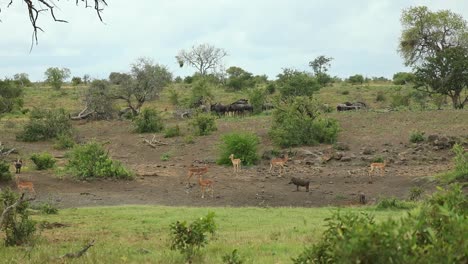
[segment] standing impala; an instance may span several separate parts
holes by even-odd
[[[29,181],[25,181],[21,182],[20,179],[20,178],[17,174],[15,177],[18,190],[21,192],[25,191],[23,190],[28,190],[29,193],[34,195],[35,198],[36,196],[36,192],[35,192],[33,183]]]
[[[213,181],[208,179],[204,180],[203,181],[202,176],[200,173],[198,180],[198,182],[201,188],[201,192],[202,194],[201,198],[204,198],[204,194],[207,187],[208,188],[211,190],[211,197],[214,197],[213,186]]]
[[[203,166],[205,167],[195,167],[193,166],[189,167],[187,177],[187,182],[189,185],[190,187],[190,179],[194,174],[202,176],[200,175],[207,173],[208,169],[208,165]]]
[[[372,183],[372,175],[374,171],[379,170],[382,175],[384,175],[385,171],[386,161],[382,162],[384,163],[371,163],[370,166],[369,175],[370,179],[370,183]]]
[[[284,156],[284,158],[275,158],[271,160],[270,164],[270,168],[269,172],[271,173],[272,168],[278,166],[280,167],[280,176],[283,170],[284,170],[284,166],[288,160],[288,156],[287,152]]]
[[[233,165],[234,171],[235,172],[236,172],[240,171],[241,165],[241,160],[239,159],[234,159],[234,154],[231,154],[229,157]]]

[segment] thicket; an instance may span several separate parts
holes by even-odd
[[[69,118],[64,109],[50,110],[42,109],[42,110],[35,108],[30,114],[30,119],[26,125],[24,126],[23,131],[17,134],[17,139],[22,141],[31,142],[52,139],[65,134],[71,134],[72,129],[72,125]]]
[[[316,244],[304,250],[298,257],[292,260],[297,264],[308,263],[467,263],[468,242],[464,239],[468,236],[468,201],[466,196],[459,185],[453,185],[445,190],[440,190],[422,204],[419,208],[400,219],[390,219],[377,223],[372,215],[365,213],[357,213],[351,212],[347,213],[337,212],[327,221],[327,228],[321,240]]]
[[[258,151],[259,140],[258,136],[252,133],[231,133],[221,136],[221,144],[219,145],[220,153],[220,157],[217,162],[219,164],[231,165],[232,163],[229,157],[232,153],[235,156],[233,157],[241,159],[243,165],[253,165],[259,160]]]
[[[3,160],[0,160],[0,182],[7,182],[12,180],[12,175],[9,169],[10,166],[8,162]]]
[[[457,144],[455,144],[452,149],[452,150],[455,154],[454,160],[455,166],[453,170],[446,173],[441,174],[438,178],[447,183],[458,182],[467,182],[468,180],[468,152],[464,150],[464,149],[461,145]]]
[[[189,224],[185,221],[182,222],[178,221],[170,225],[171,239],[171,250],[178,250],[184,255],[185,259],[188,263],[192,263],[193,259],[198,252],[208,243],[207,233],[214,234],[216,229],[216,225],[214,221],[214,213],[209,213],[204,217],[202,217]]]
[[[8,213],[4,215],[3,221],[0,221],[0,231],[3,231],[5,235],[4,240],[5,246],[17,246],[32,243],[36,232],[35,221],[31,220],[29,214],[29,202],[25,200],[21,202]],[[18,201],[19,195],[8,188],[1,192],[0,193],[0,216],[4,212],[6,208],[10,207]]]
[[[83,180],[101,178],[107,178],[124,179],[126,180],[133,179],[133,174],[123,166],[120,162],[112,160],[109,156],[108,153],[101,144],[93,141],[83,145],[77,145],[69,152],[69,162],[67,167],[76,178]]]
[[[144,109],[134,120],[135,129],[137,133],[150,133],[161,132],[164,128],[163,120],[157,111],[153,109]]]
[[[23,105],[23,98],[22,100],[23,93],[23,89],[14,81],[6,79],[7,80],[0,80],[0,114],[12,112],[13,110],[17,109],[19,110]]]
[[[211,114],[199,113],[192,119],[191,124],[193,126],[196,135],[201,136],[212,134],[210,133],[217,130],[217,129],[215,121],[215,117]]]
[[[274,143],[282,147],[290,147],[304,145],[315,145],[321,143],[325,143],[332,144],[336,142],[339,130],[339,126],[337,121],[333,119],[321,117],[321,104],[315,99],[308,97],[295,97],[277,103],[273,115],[273,123],[269,133]]]
[[[36,153],[31,156],[31,159],[36,166],[36,169],[39,170],[45,170],[51,168],[53,168],[56,162],[52,155],[46,152],[42,152],[44,153]]]

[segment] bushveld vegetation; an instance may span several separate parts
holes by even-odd
[[[46,152],[42,152],[44,153],[37,153],[32,155],[31,158],[31,159],[36,166],[36,169],[39,170],[44,170],[55,167],[54,166],[56,161],[55,160],[52,155]]]
[[[257,135],[250,133],[231,133],[221,136],[221,142],[219,146],[220,152],[220,157],[218,160],[218,164],[232,165],[232,163],[229,157],[232,153],[235,157],[241,159],[243,165],[251,165],[256,164],[259,158],[257,151],[258,151],[259,139]]]

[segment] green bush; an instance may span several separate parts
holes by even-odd
[[[23,89],[12,80],[5,79],[4,81],[0,79],[0,114],[9,113],[13,111],[21,108],[23,104]]]
[[[36,154],[31,155],[31,159],[36,166],[37,170],[44,170],[55,167],[54,166],[56,161],[55,160],[52,155],[46,152],[42,153]]]
[[[403,107],[407,107],[410,105],[411,99],[411,95],[409,94],[402,94],[402,93],[398,91],[398,92],[392,95],[391,96],[391,101],[390,103],[393,108]]]
[[[216,226],[214,220],[214,213],[208,213],[206,217],[202,217],[196,220],[188,225],[186,221],[182,222],[178,221],[170,225],[171,239],[171,250],[178,250],[183,254],[185,258],[188,263],[192,263],[193,258],[197,252],[209,242],[205,233],[215,234]]]
[[[170,89],[168,90],[169,94],[169,100],[172,105],[175,106],[179,105],[179,98],[180,96],[178,92],[174,89]]]
[[[446,183],[459,182],[467,182],[468,180],[468,152],[466,152],[462,146],[458,144],[455,144],[452,149],[452,150],[455,154],[454,160],[455,166],[455,168],[451,171],[442,174],[438,176],[439,179]]]
[[[53,146],[55,149],[59,150],[63,150],[72,148],[75,144],[75,141],[71,135],[67,134],[61,134],[59,135],[58,135]]]
[[[339,211],[327,220],[327,227],[321,240],[316,244],[304,250],[298,257],[292,260],[297,264],[308,263],[452,263],[466,263],[468,245],[464,238],[468,236],[467,222],[468,208],[468,201],[460,186],[451,186],[449,190],[443,190],[435,194],[421,205],[419,209],[397,220],[391,218],[377,223],[373,216],[363,213],[359,214],[350,212],[343,214]]]
[[[164,128],[163,121],[162,119],[156,110],[152,109],[144,109],[134,120],[135,129],[137,133],[153,133],[162,131]]]
[[[386,101],[386,97],[384,92],[383,91],[379,91],[377,92],[376,101],[379,102],[384,102]]]
[[[411,132],[409,141],[412,143],[415,143],[424,142],[425,140],[424,132],[418,131],[414,131],[412,132]]]
[[[391,197],[387,198],[380,198],[378,202],[376,208],[380,210],[391,209],[395,210],[400,209],[411,209],[415,207],[415,204],[401,200],[398,199],[394,197]]]
[[[216,131],[217,130],[215,122],[215,118],[213,115],[209,114],[199,113],[193,119],[191,123],[195,130],[195,134],[200,136],[207,135],[211,134],[212,131]]]
[[[380,156],[377,156],[373,158],[372,161],[374,163],[383,163],[385,162],[384,158]]]
[[[27,244],[31,244],[33,241],[35,232],[36,232],[35,222],[29,218],[29,210],[28,212],[29,205],[29,201],[23,201],[14,209],[13,209],[12,213],[6,215],[2,223],[0,223],[0,231],[3,231],[5,235],[4,240],[5,246],[17,246]],[[19,195],[7,188],[0,193],[0,212],[4,212],[4,209],[12,205],[19,199]]]
[[[8,162],[1,160],[0,161],[0,182],[7,182],[12,180],[12,175],[9,169],[9,167],[10,167]]]
[[[170,158],[170,154],[168,153],[163,153],[160,158],[162,162],[163,161],[168,161]]]
[[[258,114],[262,112],[263,110],[263,106],[266,100],[266,93],[265,89],[261,88],[255,88],[249,91],[249,101],[253,108],[253,112],[254,114]]]
[[[321,117],[321,104],[315,100],[307,97],[296,97],[294,98],[277,104],[273,113],[273,123],[269,133],[274,143],[282,147],[290,147],[304,145],[315,145],[321,143],[333,144],[337,139],[339,128],[337,121],[333,119],[325,118]]]
[[[231,254],[227,254],[222,257],[223,263],[230,264],[241,264],[245,262],[243,260],[238,253],[237,249],[234,249]]]
[[[52,139],[64,134],[70,134],[72,129],[72,125],[69,118],[64,109],[52,110],[42,110],[34,109],[30,115],[30,119],[24,127],[22,132],[17,135],[17,139],[22,141],[31,142]]]
[[[410,189],[410,193],[408,199],[411,201],[415,201],[419,200],[421,196],[424,192],[424,191],[425,190],[420,187],[413,187]]]
[[[69,154],[70,158],[67,167],[75,177],[81,180],[100,178],[130,179],[134,179],[132,173],[123,166],[120,162],[112,160],[104,149],[102,145],[96,142],[91,142],[84,145],[76,145]]]
[[[39,207],[39,209],[42,214],[50,215],[51,214],[58,214],[58,208],[54,205],[50,203],[46,202],[43,202]]]
[[[232,163],[229,157],[232,153],[235,156],[233,157],[241,159],[243,165],[252,165],[256,163],[259,159],[257,152],[258,146],[260,141],[257,135],[250,133],[229,133],[231,134],[226,134],[221,137],[221,143],[219,147],[221,155],[217,162],[219,164],[231,165]]]
[[[187,144],[191,144],[195,143],[194,138],[192,135],[188,135],[184,137],[184,143]]]
[[[165,138],[169,138],[179,136],[181,135],[180,129],[178,125],[176,125],[176,126],[168,128],[164,131],[164,136]]]

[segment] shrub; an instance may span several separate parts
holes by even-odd
[[[9,167],[10,167],[8,162],[1,160],[0,161],[0,182],[7,182],[12,180],[12,175],[9,169]]]
[[[424,132],[418,131],[414,131],[412,132],[411,132],[409,141],[412,143],[415,143],[424,142],[425,140]]]
[[[260,159],[257,153],[257,149],[259,144],[259,139],[257,135],[250,133],[229,133],[231,134],[226,134],[221,137],[221,143],[219,147],[221,155],[217,163],[219,164],[232,165],[229,155],[234,154],[234,157],[241,159],[243,165],[253,165]]]
[[[296,70],[290,69],[283,69],[283,73],[278,74],[278,78],[276,82],[278,90],[280,91],[281,96],[285,98],[289,97],[302,96],[311,96],[314,92],[318,91],[321,87],[315,78],[311,77],[308,73]]]
[[[408,107],[410,104],[411,95],[407,94],[403,94],[399,92],[396,93],[392,95],[391,96],[391,101],[390,103],[392,108],[404,107]]]
[[[156,110],[150,109],[144,109],[134,120],[134,124],[136,128],[136,132],[141,133],[147,133],[158,132],[163,131],[164,127],[162,119]]]
[[[14,209],[12,213],[6,215],[2,223],[0,223],[0,230],[5,233],[5,246],[17,246],[32,243],[34,237],[34,233],[36,232],[35,222],[29,218],[28,207],[29,209],[29,201],[23,201]],[[19,199],[19,195],[7,188],[7,189],[0,193],[0,212],[4,212],[5,208],[6,208],[12,205]]]
[[[397,199],[398,198],[392,197],[388,197],[390,198],[381,198],[377,204],[376,208],[380,210],[387,209],[411,209],[415,207],[416,206],[412,203]]]
[[[377,92],[376,101],[379,102],[384,102],[386,101],[386,97],[384,92],[383,91],[379,91]]]
[[[56,139],[53,147],[58,150],[63,150],[72,148],[75,144],[75,139],[74,141],[73,137],[68,134],[59,134]]]
[[[212,131],[216,131],[217,130],[215,122],[215,118],[213,115],[209,114],[200,113],[195,116],[191,123],[195,130],[195,134],[200,136],[207,135],[211,134]]]
[[[75,177],[82,180],[98,178],[133,179],[132,173],[123,166],[120,162],[112,160],[104,149],[101,144],[93,141],[84,145],[76,145],[69,154],[70,158],[67,167]]]
[[[272,82],[268,83],[270,84],[267,84],[266,88],[266,92],[269,94],[271,94],[275,93],[276,89],[276,85]]]
[[[345,90],[340,93],[343,95],[349,95],[349,91],[347,90]]]
[[[380,156],[377,156],[373,158],[372,162],[375,163],[384,163],[384,158]]]
[[[208,213],[206,217],[202,217],[196,220],[188,225],[186,221],[182,222],[178,221],[170,225],[171,239],[171,250],[177,250],[181,252],[184,256],[187,262],[192,263],[192,259],[198,251],[208,243],[208,240],[206,236],[206,233],[214,234],[216,227],[214,220],[214,213]]]
[[[452,150],[455,154],[454,160],[455,166],[453,170],[443,174],[439,175],[438,178],[447,183],[456,182],[467,182],[468,180],[468,152],[466,152],[462,146],[458,144],[455,144],[452,149]]]
[[[163,161],[168,161],[170,158],[170,154],[168,153],[163,153],[160,158],[162,162]]]
[[[177,106],[179,103],[179,97],[180,97],[178,92],[174,89],[170,89],[168,90],[169,94],[169,99],[170,103],[174,106]]]
[[[50,215],[51,214],[58,214],[58,208],[54,205],[50,203],[46,202],[43,202],[39,207],[39,209],[42,214]]]
[[[258,114],[262,112],[263,108],[262,110],[264,104],[266,100],[266,94],[264,89],[260,88],[255,88],[249,91],[249,100],[253,108],[253,112],[254,114]]]
[[[17,135],[17,139],[22,141],[31,142],[52,139],[64,134],[70,134],[72,127],[70,120],[68,116],[63,109],[53,110],[42,110],[34,109],[30,115],[30,119],[24,127],[22,132]]]
[[[177,124],[175,127],[171,127],[166,129],[164,133],[164,137],[167,138],[169,138],[179,136],[181,135],[179,126]]]
[[[243,260],[238,253],[237,249],[234,249],[231,254],[227,254],[222,257],[223,263],[230,264],[241,264],[245,262]]]
[[[45,170],[54,167],[56,161],[54,159],[52,155],[46,152],[42,153],[36,154],[31,155],[31,159],[36,166],[37,170]]]
[[[410,190],[409,199],[410,201],[414,201],[419,200],[424,191],[425,190],[420,187],[412,187]]]
[[[23,89],[14,82],[14,81],[6,79],[7,80],[0,80],[0,114],[7,113],[11,112],[16,109],[20,109],[23,104],[22,96],[23,98]]]
[[[296,97],[292,99],[278,103],[273,113],[273,123],[269,133],[274,143],[282,147],[288,147],[304,145],[315,145],[319,143],[327,143],[331,144],[335,142],[338,134],[339,128],[338,124],[336,120],[321,117],[320,105],[316,100],[306,97]]]
[[[194,137],[192,135],[188,135],[184,137],[184,143],[187,144],[192,144],[196,141],[194,141]]]
[[[413,263],[466,263],[466,253],[467,245],[463,238],[468,235],[467,224],[468,201],[460,186],[451,186],[449,190],[443,190],[435,194],[427,201],[422,204],[420,209],[400,219],[396,220],[390,218],[379,223],[375,222],[373,217],[367,214],[347,213],[343,214],[338,211],[327,222],[327,227],[321,240],[316,244],[304,250],[297,258],[293,259],[294,263]]]

